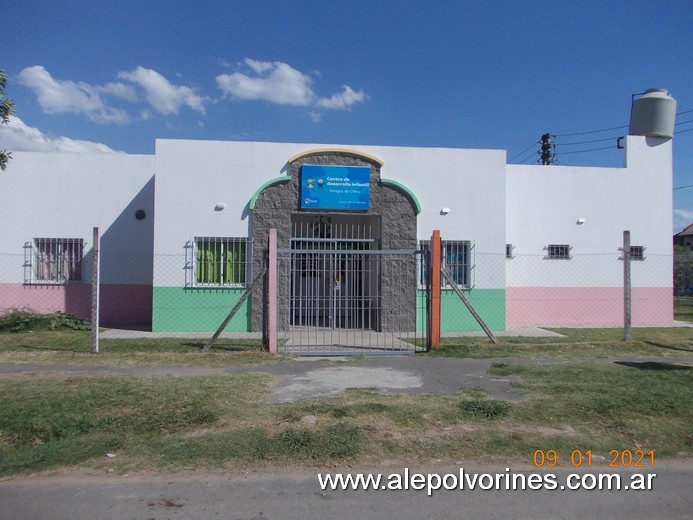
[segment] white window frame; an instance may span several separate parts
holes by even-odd
[[[24,284],[53,285],[62,285],[74,283],[82,283],[84,275],[84,253],[85,243],[82,238],[61,238],[37,237],[24,243]]]
[[[243,288],[248,286],[251,275],[252,258],[251,241],[246,237],[224,237],[196,236],[186,244],[186,249],[190,254],[186,262],[186,286],[201,288]],[[200,249],[209,249],[210,247],[215,249],[210,254],[220,257],[209,260],[200,259],[204,252]],[[228,254],[239,255],[238,259],[228,260]]]

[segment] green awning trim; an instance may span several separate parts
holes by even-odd
[[[283,177],[278,177],[270,180],[266,182],[256,190],[249,203],[249,209],[253,210],[256,202],[261,192],[270,186],[281,183],[290,181],[292,177],[288,176],[281,176]]]
[[[402,191],[409,196],[415,207],[415,214],[418,215],[421,211],[421,206],[417,198],[414,194],[408,187],[397,181],[389,179],[381,179],[381,184],[391,186],[396,188]]]

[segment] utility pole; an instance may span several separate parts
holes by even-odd
[[[553,136],[548,133],[544,133],[541,138],[541,165],[550,165],[555,163],[554,145],[551,140]]]

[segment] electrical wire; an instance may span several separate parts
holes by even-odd
[[[512,158],[508,160],[508,162],[512,162],[514,160],[518,157],[522,155],[533,147],[538,144],[540,144],[539,141],[537,141],[533,143],[524,150],[516,155]]]
[[[581,132],[560,134],[552,135],[553,138],[586,135],[622,129],[629,128],[629,124],[620,126],[596,130]],[[588,144],[610,141],[618,138],[622,136],[614,136],[607,138],[575,142],[561,143],[553,143],[555,148],[561,146],[566,146]],[[617,146],[604,147],[565,152],[556,152],[556,155],[563,155],[583,153],[618,148]],[[514,161],[528,151],[534,146],[541,143],[537,141],[510,159],[508,163]],[[529,159],[534,156],[534,152],[532,154],[519,161],[518,164],[522,164]],[[676,135],[691,131],[693,131],[693,128],[673,132]],[[693,112],[693,109],[675,113],[677,116]],[[675,126],[693,122],[693,119],[682,121],[675,124]]]
[[[614,127],[605,129],[595,130],[575,133],[557,134],[556,137],[563,137],[572,136],[585,135],[621,129],[630,127],[628,125],[624,125],[622,126]],[[676,115],[681,115],[693,112],[693,108],[689,110],[683,111],[676,113]],[[690,122],[691,121],[686,121],[679,124],[682,124],[686,122]]]
[[[535,156],[536,154],[537,153],[533,153],[531,154],[518,163],[518,164],[522,164],[529,159]],[[537,161],[538,163],[538,158]]]
[[[618,147],[614,145],[614,146],[603,147],[599,148],[595,148],[586,150],[582,150],[565,152],[556,152],[556,156],[561,155],[575,154],[580,153],[584,153],[602,150],[612,149],[616,149]]]
[[[693,187],[693,184],[689,184],[691,185],[686,185],[673,188],[673,190],[677,190],[682,189]]]
[[[573,136],[584,135],[603,132],[615,130],[629,127],[629,125],[624,125],[622,126],[614,127],[605,129],[597,130],[582,132],[574,133],[558,134],[554,137],[562,137]]]
[[[617,139],[622,136],[616,136],[612,137],[601,139],[585,141],[576,142],[564,143],[555,143],[553,144],[564,146],[572,145],[589,144],[598,142],[602,142],[609,141]]]

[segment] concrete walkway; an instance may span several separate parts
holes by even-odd
[[[143,338],[147,339],[166,338],[210,339],[213,333],[209,332],[153,332],[142,330],[120,329],[111,328],[105,330],[100,333],[100,337],[104,339],[130,339]],[[561,335],[537,326],[518,326],[510,327],[503,331],[493,331],[497,337],[562,337]],[[224,332],[220,337],[226,339],[262,339],[262,333],[246,332],[236,332],[228,333]],[[443,333],[442,337],[482,337],[486,335],[483,331]],[[412,332],[410,336],[415,335]]]

